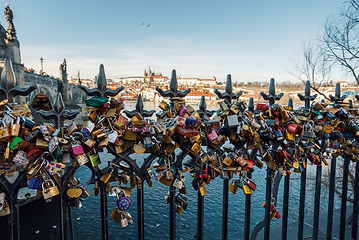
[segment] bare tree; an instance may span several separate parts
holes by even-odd
[[[351,0],[343,3],[342,8],[335,14],[329,17],[325,23],[323,41],[326,47],[325,55],[326,55],[328,61],[334,65],[338,65],[346,72],[344,73],[351,75],[359,84],[359,70],[358,72],[359,64],[359,0]]]
[[[323,48],[320,44],[322,42],[313,40],[311,41],[303,42],[302,47],[302,51],[297,62],[293,63],[294,67],[294,71],[289,71],[292,75],[296,77],[304,83],[309,80],[311,84],[311,88],[325,98],[329,100],[327,96],[320,91],[320,87],[327,84],[330,79],[331,75],[331,69],[332,63],[329,62]]]

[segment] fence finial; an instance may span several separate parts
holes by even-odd
[[[197,111],[202,119],[207,118],[212,116],[216,111],[214,110],[211,111],[207,110],[207,106],[206,103],[204,95],[203,97],[202,95],[201,100],[199,106],[199,110],[197,110]]]
[[[338,104],[342,103],[347,96],[348,95],[343,95],[341,96],[340,82],[336,84],[335,96],[329,95],[330,99],[334,104]]]
[[[49,120],[54,120],[56,129],[57,128],[64,126],[63,125],[64,120],[71,120],[75,118],[79,113],[79,111],[72,111],[64,110],[65,108],[61,93],[57,93],[57,94],[53,108],[54,109],[49,111],[39,110],[38,112],[44,119]]]
[[[192,90],[189,88],[186,90],[182,91],[178,91],[178,83],[175,69],[173,69],[172,72],[172,74],[170,82],[170,89],[165,91],[160,88],[157,85],[156,89],[162,97],[170,97],[170,99],[174,98],[175,97],[184,97]]]
[[[4,66],[1,75],[0,96],[3,96],[4,99],[8,99],[10,103],[11,102],[12,102],[14,97],[19,96],[26,96],[36,89],[37,85],[35,84],[31,86],[23,88],[17,85],[17,82],[16,77],[13,70],[12,64],[10,59],[6,58],[4,60]]]
[[[144,109],[143,102],[141,94],[138,94],[137,102],[135,108],[135,110],[130,111],[126,110],[122,111],[126,114],[127,117],[132,118],[138,113],[142,116],[145,117],[151,117],[155,111],[156,110],[149,110],[151,111],[145,110]]]
[[[272,78],[270,79],[269,94],[265,94],[264,92],[260,92],[260,93],[264,100],[268,100],[270,106],[274,104],[274,102],[279,100],[283,97],[284,93],[281,93],[278,95],[275,94],[275,82],[274,78]]]
[[[99,74],[97,80],[97,88],[89,89],[86,87],[82,85],[79,85],[79,88],[85,92],[88,96],[108,97],[112,97],[116,96],[119,92],[123,90],[124,88],[123,86],[119,87],[118,88],[114,90],[107,88],[107,81],[103,64],[101,64],[99,68]]]
[[[292,109],[293,111],[293,102],[292,98],[289,98],[288,105],[288,107]]]
[[[214,93],[221,99],[226,99],[230,104],[232,100],[233,99],[237,99],[241,96],[243,92],[241,91],[235,94],[233,92],[233,88],[232,83],[231,76],[232,75],[228,74],[226,84],[225,91],[226,92],[222,93],[217,89],[215,89]]]
[[[254,112],[254,101],[252,96],[249,100],[248,107],[248,109],[250,112]]]
[[[306,81],[305,94],[304,96],[299,93],[297,94],[300,99],[300,100],[305,102],[305,109],[309,110],[310,108],[310,101],[314,101],[315,99],[318,95],[319,94],[315,94],[311,96],[310,95],[310,81]]]

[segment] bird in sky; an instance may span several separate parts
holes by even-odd
[[[149,27],[151,25],[149,24],[146,26]]]
[[[143,25],[144,25],[144,23],[140,24]]]

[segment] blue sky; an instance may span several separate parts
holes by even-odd
[[[165,1],[100,1],[68,0],[56,1],[34,0],[8,0],[14,15],[14,21],[21,47],[23,64],[29,68],[40,69],[40,57],[44,57],[44,69],[49,75],[59,76],[58,69],[64,58],[68,61],[68,75],[76,77],[79,69],[81,78],[94,78],[101,63],[105,65],[106,76],[110,78],[143,75],[144,69],[149,67],[169,77],[172,69],[176,69],[178,74],[182,77],[216,78],[220,81],[224,81],[228,73],[232,74],[233,81],[266,81],[273,77],[278,81],[291,81],[296,79],[287,72],[291,68],[290,59],[295,59],[301,48],[302,42],[317,37],[326,18],[338,8],[342,2],[333,0],[269,1],[212,1],[208,0],[176,1],[169,0]],[[1,24],[6,28],[7,24],[4,15],[0,20]]]

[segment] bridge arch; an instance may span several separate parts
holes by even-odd
[[[36,97],[37,96],[41,93],[45,94],[49,101],[52,109],[54,101],[53,99],[53,95],[55,94],[51,94],[50,90],[47,87],[43,86],[39,86],[36,90],[31,93],[29,98],[28,101],[29,105],[32,105],[33,102]]]

